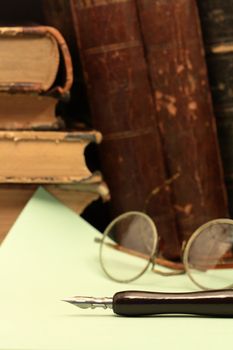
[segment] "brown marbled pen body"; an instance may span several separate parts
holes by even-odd
[[[114,313],[125,316],[137,316],[163,314],[189,314],[205,316],[230,317],[233,317],[233,290],[216,290],[214,291],[206,291],[186,293],[157,293],[153,292],[131,291],[119,292],[114,295],[113,300],[113,309]]]

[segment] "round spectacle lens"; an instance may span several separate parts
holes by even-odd
[[[184,254],[184,262],[188,275],[196,285],[204,289],[214,289],[233,288],[233,220],[227,219],[218,219],[209,222],[201,226],[191,237],[186,246]]]
[[[139,212],[129,212],[121,215],[111,222],[104,232],[103,238],[100,249],[100,259],[101,265],[105,273],[112,279],[119,282],[129,282],[134,280],[141,276],[146,270],[150,264],[151,258],[154,254],[157,243],[157,233],[156,228],[153,222],[146,214]]]

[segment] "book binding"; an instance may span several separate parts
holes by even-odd
[[[100,130],[103,136],[103,140],[99,148],[103,175],[110,189],[112,217],[130,210],[137,210],[144,211],[152,217],[157,227],[161,238],[160,246],[162,253],[171,258],[179,256],[180,249],[173,209],[171,205],[170,191],[168,187],[162,147],[159,135],[152,93],[147,70],[137,13],[134,1],[112,1],[103,3],[99,1],[86,2],[81,0],[75,0],[71,2],[74,23],[88,91],[94,129]]]
[[[199,13],[202,27],[202,31],[205,47],[206,58],[214,108],[216,118],[221,154],[224,170],[225,181],[228,195],[229,209],[231,217],[233,216],[233,149],[232,145],[233,135],[232,129],[233,121],[233,88],[232,71],[233,49],[233,0],[225,1],[217,0],[213,1],[207,0],[205,1],[197,1],[199,8]]]
[[[145,51],[148,64],[149,74],[153,88],[158,121],[164,149],[168,173],[172,175],[176,173],[180,175],[170,186],[173,197],[173,206],[175,210],[180,240],[186,240],[198,226],[214,218],[228,216],[227,200],[216,128],[216,121],[213,111],[203,46],[199,17],[195,0],[150,0],[146,1],[136,0],[145,46]]]

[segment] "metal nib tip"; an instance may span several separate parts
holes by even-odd
[[[72,304],[76,306],[84,309],[91,308],[93,309],[99,307],[106,309],[108,308],[112,308],[112,298],[104,297],[100,298],[88,297],[77,296],[77,297],[63,299],[62,301],[64,301]]]

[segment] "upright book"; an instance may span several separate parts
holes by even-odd
[[[112,217],[129,210],[137,210],[146,211],[156,223],[161,239],[160,243],[161,249],[165,255],[173,258],[179,256],[179,244],[173,208],[171,204],[170,188],[167,184],[166,167],[159,133],[150,81],[148,74],[135,1],[106,1],[95,0],[91,2],[80,0],[71,0],[73,18],[84,71],[92,114],[94,128],[101,131],[103,135],[103,141],[100,147],[100,155],[103,174],[111,192]],[[174,179],[177,175],[177,170],[169,176]]]
[[[174,207],[181,239],[186,240],[195,229],[200,225],[211,219],[228,216],[226,193],[219,150],[216,128],[215,117],[213,112],[200,27],[199,17],[195,0],[150,0],[146,1],[136,0],[145,48],[145,53],[148,64],[148,73],[152,83],[159,127],[162,139],[168,172],[171,176],[176,173],[181,174],[171,185]]]
[[[206,59],[207,63],[215,113],[216,117],[221,153],[224,169],[225,180],[228,193],[230,215],[233,216],[233,133],[233,81],[232,77],[233,47],[233,0],[224,1],[218,0],[213,1],[209,0],[201,1],[199,0],[198,3],[206,54]]]

